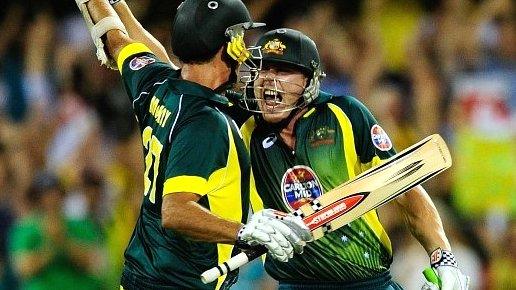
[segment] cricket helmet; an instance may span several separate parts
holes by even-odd
[[[321,63],[318,50],[313,40],[299,31],[286,28],[282,28],[266,32],[258,41],[257,46],[261,47],[263,64],[278,64],[296,68],[300,70],[309,77],[313,76],[316,70],[321,68]]]
[[[254,23],[251,18],[249,12],[243,2],[239,0],[184,0],[177,9],[173,23],[171,35],[171,44],[173,53],[182,61],[186,63],[204,62],[210,59],[223,46],[231,41],[236,36],[241,34],[243,43],[243,32],[248,29],[266,25],[262,23]]]
[[[296,30],[285,28],[280,28],[265,33],[258,41],[256,46],[261,48],[262,64],[264,68],[275,66],[297,70],[303,73],[308,78],[307,83],[301,95],[299,103],[286,110],[291,110],[306,106],[319,96],[320,81],[325,75],[322,71],[321,62],[318,50],[314,41],[304,34]],[[241,80],[246,84],[244,91],[244,100],[245,108],[251,111],[260,112],[253,103],[259,102],[256,95],[257,88],[263,90],[266,88],[258,88],[254,83],[260,76],[256,76]],[[284,93],[277,89],[277,94]],[[274,79],[275,84],[281,80]],[[281,103],[280,99],[277,104]]]

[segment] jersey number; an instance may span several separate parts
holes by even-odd
[[[153,132],[152,128],[148,126],[144,130],[142,136],[143,145],[148,152],[145,157],[144,189],[144,194],[145,196],[149,195],[149,199],[151,203],[155,203],[156,187],[156,183],[157,177],[159,170],[160,156],[162,151],[163,145],[159,141],[152,133]],[[153,177],[152,182],[149,175],[151,167],[153,167]]]

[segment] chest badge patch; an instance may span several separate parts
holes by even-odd
[[[371,136],[373,144],[375,147],[382,151],[387,151],[391,149],[392,149],[392,143],[389,137],[385,131],[377,124],[375,124],[371,129]]]
[[[314,171],[309,166],[299,165],[288,169],[285,173],[282,179],[282,195],[285,205],[293,211],[298,209],[303,205],[311,201],[320,196],[324,193],[320,182]]]
[[[130,69],[135,71],[139,70],[144,67],[156,61],[154,58],[147,56],[140,56],[132,59],[129,64]]]
[[[330,128],[330,127],[325,126],[317,129],[316,130],[309,133],[308,138],[309,143],[312,148],[317,147],[323,145],[331,145],[335,143],[334,136],[335,138],[335,130]]]

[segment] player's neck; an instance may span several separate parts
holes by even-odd
[[[181,78],[189,81],[194,82],[214,90],[218,88],[227,81],[231,70],[222,59],[219,51],[211,61],[205,63],[199,64],[187,64],[183,65],[181,72]]]
[[[295,126],[300,117],[307,111],[307,108],[303,108],[293,116],[287,126],[283,128],[280,132],[280,135],[285,144],[292,150],[294,150],[295,146],[296,139],[295,132]]]

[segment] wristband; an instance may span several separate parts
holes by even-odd
[[[251,246],[245,241],[241,239],[241,236],[245,228],[245,225],[242,225],[237,234],[235,245],[238,248],[242,250],[245,249],[249,249]]]
[[[121,1],[122,0],[109,0],[109,4],[113,5]]]
[[[453,253],[451,251],[445,250],[440,249],[442,248],[438,248],[432,252],[430,256],[430,263],[433,268],[436,268],[440,266],[449,266],[458,267],[458,265],[455,258]]]

